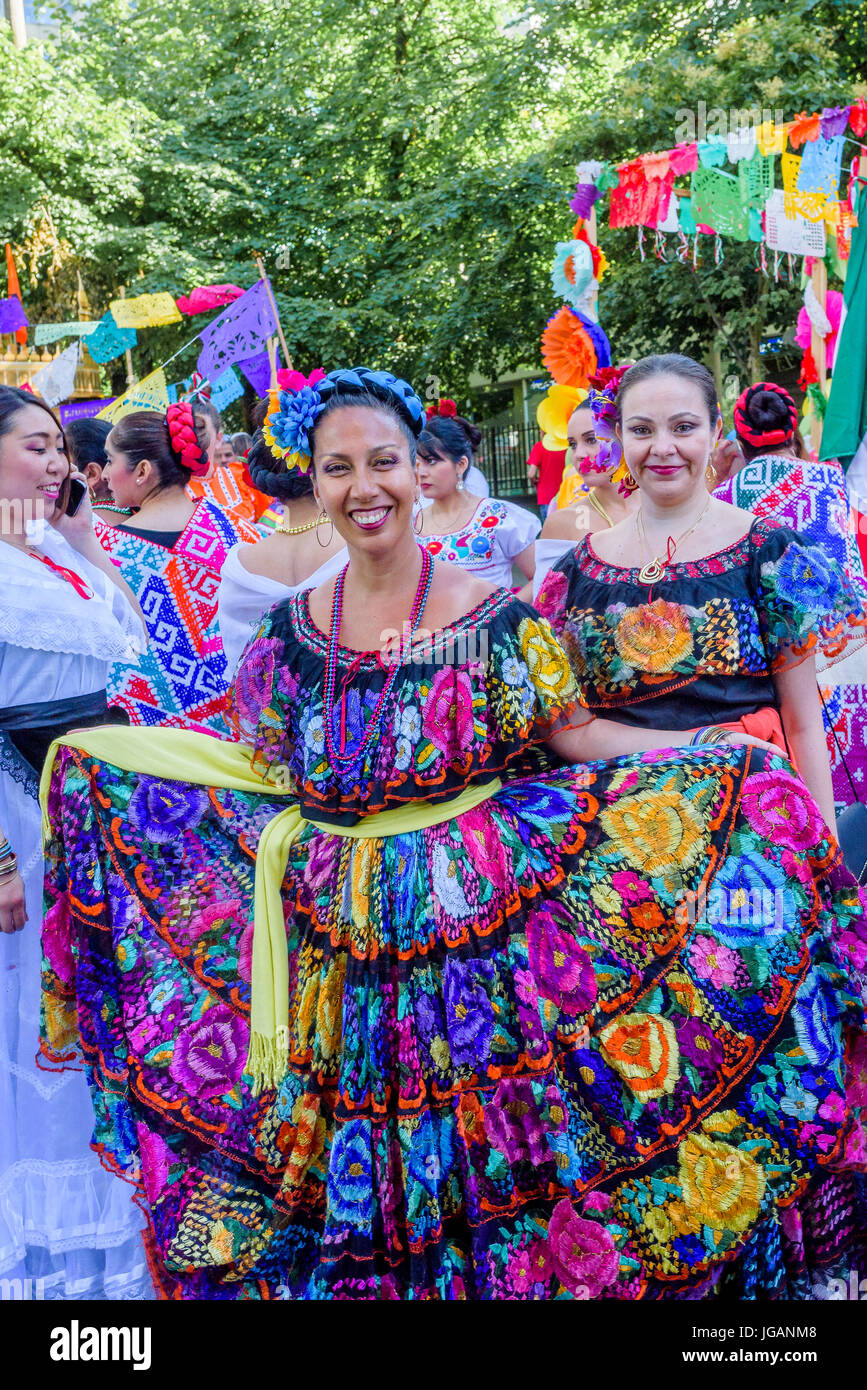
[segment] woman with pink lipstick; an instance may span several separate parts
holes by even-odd
[[[111,661],[139,652],[146,643],[143,622],[131,593],[96,541],[86,483],[73,483],[63,434],[54,413],[33,394],[0,386],[0,842],[0,1203],[0,1279],[23,1279],[27,1298],[125,1298],[146,1296],[149,1287],[139,1216],[123,1183],[103,1170],[89,1146],[93,1118],[84,1077],[66,1070],[46,1071],[35,1064],[39,1040],[43,860],[37,787],[44,757],[52,739],[73,729],[123,718],[106,707],[106,680]]]
[[[262,434],[290,467],[311,469],[316,500],[348,547],[340,574],[273,607],[243,656],[231,698],[239,745],[169,729],[76,735],[58,749],[46,798],[54,863],[48,879],[53,956],[45,971],[47,1055],[77,1047],[92,1063],[100,1145],[133,1182],[151,1216],[156,1273],[164,1296],[195,1299],[615,1299],[711,1296],[728,1271],[749,1282],[753,1252],[824,1161],[856,1166],[861,1133],[844,1091],[858,1086],[859,1009],[853,990],[861,909],[814,808],[767,746],[689,748],[689,735],[586,716],[565,654],[546,621],[508,591],[431,556],[412,533],[422,401],[392,374],[358,367],[276,395]],[[738,917],[692,932],[689,909],[710,896],[718,866],[733,894],[793,885],[760,943]],[[825,1223],[829,1249],[848,1254],[832,1222]],[[93,859],[113,866],[107,879],[87,873]],[[785,1293],[804,1287],[793,1262]],[[787,1272],[769,1268],[777,1293]]]

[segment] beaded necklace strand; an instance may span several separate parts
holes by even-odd
[[[337,576],[332,601],[331,616],[324,679],[324,728],[326,747],[331,767],[336,769],[357,759],[359,764],[377,731],[382,714],[421,619],[429,595],[433,574],[433,558],[424,547],[418,546],[421,553],[421,573],[410,616],[409,633],[398,658],[394,660],[359,746],[351,753],[346,752],[346,705],[347,687],[358,661],[358,656],[344,677],[339,701],[340,709],[341,746],[339,752],[335,746],[331,730],[332,712],[336,703],[335,692],[338,657],[338,642],[343,604],[343,587],[349,564]]]

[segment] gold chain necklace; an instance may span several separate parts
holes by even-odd
[[[666,568],[671,562],[678,547],[697,527],[703,518],[710,504],[711,497],[709,493],[707,499],[699,515],[686,531],[674,541],[668,537],[668,552],[666,558],[654,556],[639,570],[639,582],[652,585],[661,579]],[[636,530],[642,549],[646,551],[650,549],[643,521],[642,510],[639,506],[636,516]]]
[[[321,518],[317,517],[314,521],[301,526],[291,527],[286,526],[281,520],[274,528],[274,534],[293,535],[299,535],[311,531],[320,525]]]
[[[589,494],[589,499],[590,503],[605,520],[611,529],[614,524],[606,511],[595,495],[595,491],[591,490]]]

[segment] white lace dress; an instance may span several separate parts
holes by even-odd
[[[92,1299],[152,1297],[141,1234],[143,1224],[129,1186],[105,1170],[89,1147],[94,1116],[83,1072],[43,1070],[36,1065],[39,1035],[42,897],[42,857],[36,775],[0,728],[0,826],[16,852],[26,891],[28,922],[18,934],[0,934],[0,1278],[11,1297]],[[24,552],[0,540],[0,709],[12,709],[104,691],[110,662],[130,658],[144,646],[144,629],[123,595],[55,531],[47,526],[38,545],[55,563],[80,574],[95,593],[86,601],[69,582]]]
[[[340,572],[348,562],[348,553],[344,548],[331,556],[300,585],[294,587],[249,571],[241,563],[239,543],[229,550],[222,568],[218,596],[218,623],[227,665],[227,678],[232,679],[245,647],[255,634],[263,617],[274,605],[302,590],[314,588]]]

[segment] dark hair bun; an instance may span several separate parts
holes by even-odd
[[[769,391],[757,391],[750,399],[745,413],[750,423],[763,434],[781,428],[788,431],[790,424],[790,414],[788,404],[778,393]]]
[[[288,502],[313,495],[313,483],[310,474],[297,468],[288,469],[284,460],[274,455],[266,444],[262,430],[258,429],[253,438],[253,442],[246,460],[246,465],[256,490]]]
[[[750,448],[775,447],[788,443],[793,439],[798,423],[798,413],[793,399],[787,391],[774,383],[762,382],[747,388],[740,396],[734,407],[734,424],[739,439]]]
[[[461,416],[444,416],[436,415],[427,420],[424,431],[439,443],[445,453],[456,463],[463,455],[471,459],[482,441],[482,433],[476,426]]]

